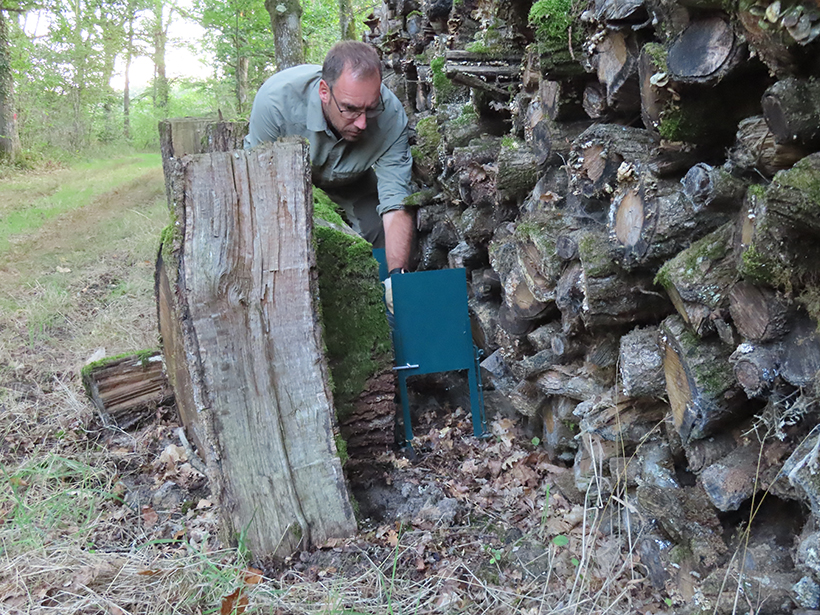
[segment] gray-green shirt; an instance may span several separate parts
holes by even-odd
[[[301,65],[284,70],[271,76],[258,91],[251,112],[249,133],[245,139],[245,149],[263,142],[273,142],[281,136],[303,136],[309,140],[314,185],[329,191],[350,185],[372,168],[377,178],[379,201],[378,214],[401,208],[404,198],[410,194],[412,158],[408,141],[408,121],[402,105],[393,93],[382,84],[381,93],[386,110],[376,118],[369,119],[364,132],[357,142],[349,142],[336,136],[324,117],[318,90],[322,67],[315,65]]]

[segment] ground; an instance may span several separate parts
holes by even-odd
[[[645,580],[613,502],[593,506],[573,489],[572,469],[554,464],[513,416],[494,415],[491,439],[477,440],[471,434],[470,415],[439,380],[429,379],[416,383],[414,459],[390,450],[377,460],[350,460],[345,468],[361,514],[359,535],[296,553],[284,561],[262,561],[239,546],[219,543],[218,504],[210,499],[207,482],[171,407],[159,407],[152,418],[130,433],[103,424],[81,387],[80,370],[89,359],[158,347],[153,287],[154,259],[168,215],[159,156],[142,154],[63,169],[6,176],[0,185],[0,455],[4,477],[0,496],[0,611],[10,613],[316,613],[361,614],[447,612],[491,613],[602,612],[661,612],[668,600]]]

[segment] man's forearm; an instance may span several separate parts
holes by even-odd
[[[404,209],[385,212],[382,217],[385,236],[385,249],[388,271],[398,268],[407,268],[409,264],[414,231],[414,218],[412,214]]]

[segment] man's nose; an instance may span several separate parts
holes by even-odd
[[[366,116],[363,112],[354,122],[354,126],[363,131],[366,127],[367,120]]]

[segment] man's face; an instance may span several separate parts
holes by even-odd
[[[319,93],[325,118],[342,138],[352,142],[358,140],[365,129],[368,121],[375,121],[368,119],[363,111],[375,109],[380,105],[380,90],[381,80],[377,74],[355,79],[346,67],[332,88],[322,79],[319,85]],[[359,110],[363,112],[353,119],[344,116],[355,115]]]

